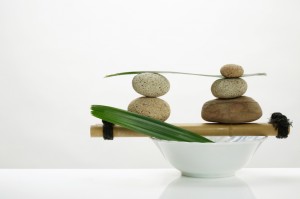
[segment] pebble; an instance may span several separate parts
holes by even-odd
[[[140,94],[144,96],[151,97],[157,97],[165,95],[169,90],[170,88],[170,84],[167,78],[159,74],[155,73],[142,73],[135,76],[132,81],[132,85],[135,91]]]
[[[168,119],[170,115],[170,108],[169,104],[165,101],[161,99],[157,98],[140,97],[132,101],[128,106],[128,111],[131,112],[132,112],[149,117],[155,119],[162,121],[164,121]]]
[[[260,105],[256,101],[249,97],[243,96],[242,97],[231,99],[217,99],[211,100],[205,103],[202,108],[201,115],[203,119],[210,122],[229,123],[241,123],[250,122],[254,121],[258,119],[262,116],[262,111]]]
[[[240,78],[222,78],[224,79],[219,79],[214,82],[211,87],[211,91],[214,96],[218,98],[229,99],[239,97],[243,95],[247,90],[247,85],[246,81]]]
[[[243,70],[242,66],[234,64],[227,64],[223,66],[220,70],[221,74],[226,78],[236,78],[240,77],[244,74],[244,70]]]

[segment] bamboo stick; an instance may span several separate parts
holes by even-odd
[[[254,123],[234,124],[230,124],[208,123],[203,123],[201,124],[173,124],[175,125],[200,135],[205,136],[277,136],[277,131],[271,124],[263,123]],[[114,126],[114,137],[147,137],[147,135],[129,130],[125,128],[118,126]],[[96,125],[92,125],[90,128],[90,133],[91,137],[103,137],[103,126],[100,124]]]

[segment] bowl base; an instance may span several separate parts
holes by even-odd
[[[223,178],[235,176],[235,172],[218,173],[195,173],[181,172],[182,176],[188,177],[199,178]]]

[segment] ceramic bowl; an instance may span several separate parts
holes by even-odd
[[[227,177],[235,175],[236,171],[242,168],[249,162],[253,155],[260,145],[266,138],[265,136],[234,136],[230,137],[207,137],[215,142],[213,143],[184,142],[153,139],[154,142],[168,161],[176,168],[181,171],[182,175],[192,177],[205,177],[203,178]]]

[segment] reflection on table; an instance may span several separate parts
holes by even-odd
[[[222,198],[235,199],[255,199],[255,197],[248,185],[242,180],[236,177],[225,178],[207,179],[183,177],[179,177],[169,184],[163,192],[160,199],[182,199],[187,197],[190,199],[218,199]]]

